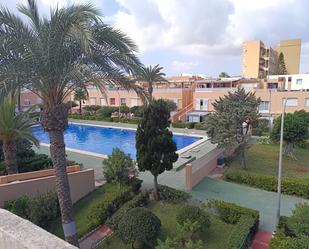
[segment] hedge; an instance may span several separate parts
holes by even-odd
[[[117,117],[104,117],[94,114],[82,114],[84,115],[76,114],[71,114],[70,113],[69,118],[74,119],[87,120],[91,120],[109,122],[119,122],[119,118]],[[120,122],[123,123],[138,124],[140,119],[141,118],[136,117],[134,118],[120,118]]]
[[[263,175],[243,172],[235,170],[235,171],[226,172],[224,175],[225,179],[228,181],[244,184],[262,189],[269,191],[277,192],[277,176]],[[282,193],[289,195],[294,195],[302,197],[309,199],[309,179],[296,178],[284,177],[282,180]]]
[[[148,203],[148,193],[144,192],[142,192],[140,193],[132,199],[126,203],[119,209],[106,221],[106,225],[113,230],[117,230],[118,225],[123,216],[130,210],[136,207],[142,207],[147,205]]]
[[[218,214],[220,219],[225,222],[231,224],[236,224],[229,238],[228,247],[230,249],[245,249],[250,248],[250,245],[255,234],[258,229],[259,221],[259,212],[255,210],[242,207],[235,204],[217,200],[212,200],[207,203],[207,207],[216,209],[215,210]]]
[[[160,185],[158,190],[158,194],[160,199],[165,201],[174,203],[175,202],[183,202],[188,200],[191,196],[189,193],[172,188],[164,185]]]

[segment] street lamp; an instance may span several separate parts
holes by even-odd
[[[281,193],[282,175],[282,159],[283,141],[284,121],[285,111],[287,100],[287,98],[284,98],[283,109],[281,117],[281,121],[280,140],[280,144],[279,155],[278,174],[278,202],[276,220],[276,226],[278,226],[280,218],[281,206]]]

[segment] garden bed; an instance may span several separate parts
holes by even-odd
[[[147,207],[151,211],[161,220],[162,224],[161,233],[160,231],[159,239],[164,240],[168,237],[172,238],[176,236],[176,226],[177,228],[176,215],[177,211],[185,204],[181,203],[169,203],[160,201],[158,202],[150,202]],[[219,249],[228,248],[228,239],[232,231],[235,226],[230,224],[225,223],[215,216],[211,215],[210,217],[211,225],[205,233],[205,237],[201,238],[205,245],[205,248],[210,249]],[[130,249],[132,246],[123,244],[121,240],[116,236],[118,235],[114,235],[102,242],[99,248],[110,249]]]

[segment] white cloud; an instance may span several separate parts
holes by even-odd
[[[193,61],[182,61],[174,60],[172,63],[172,69],[177,72],[190,72],[195,71],[195,70],[199,64],[199,62]]]

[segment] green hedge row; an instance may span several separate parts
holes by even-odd
[[[224,176],[227,181],[229,181],[244,184],[262,189],[269,191],[277,191],[277,176],[262,175],[243,172],[235,170],[235,171],[226,172]],[[302,197],[309,199],[309,179],[292,178],[284,177],[282,181],[282,193],[290,195],[294,195]]]
[[[121,186],[116,186],[107,192],[103,197],[100,202],[91,209],[87,217],[88,219],[88,226],[89,230],[96,228],[98,225],[103,224],[121,207],[128,201],[132,199],[139,191],[141,187],[142,180],[134,178],[129,185]]]
[[[177,202],[184,202],[188,200],[191,196],[189,193],[172,188],[164,185],[160,185],[158,191],[159,199],[165,201],[174,203]]]
[[[110,227],[113,230],[117,230],[117,228],[118,224],[123,216],[130,210],[137,207],[142,207],[147,205],[148,203],[148,193],[146,192],[141,192],[132,199],[130,200],[126,203],[119,209],[107,220],[106,225]]]
[[[289,217],[281,216],[280,219],[277,230],[274,236],[271,241],[269,249],[309,249],[309,236],[303,236],[295,237],[295,236],[291,230],[289,229],[288,224]]]
[[[206,130],[205,125],[202,123],[189,122],[185,123],[181,122],[174,122],[176,123],[172,123],[172,127],[175,128],[184,128],[193,129],[202,130]]]
[[[41,227],[46,228],[51,221],[57,218],[60,214],[60,209],[57,196],[55,192],[48,192],[50,193],[43,194],[37,197],[33,197],[25,196],[20,197],[15,200],[7,201],[4,204],[4,208],[17,215],[21,217],[29,220],[35,224]]]
[[[242,207],[235,204],[217,200],[212,200],[207,203],[207,207],[215,209],[220,219],[225,222],[231,224],[235,224],[234,230],[232,232],[230,236],[228,246],[229,244],[229,249],[249,249],[253,238],[255,234],[258,229],[259,221],[259,212],[255,210]]]
[[[76,114],[71,114],[70,113],[69,118],[74,119],[87,120],[91,120],[109,122],[119,122],[119,118],[117,117],[102,117],[98,116],[95,114],[82,114],[84,115]],[[120,118],[120,122],[123,123],[138,124],[140,119],[141,118],[134,118],[128,119],[124,118]]]

